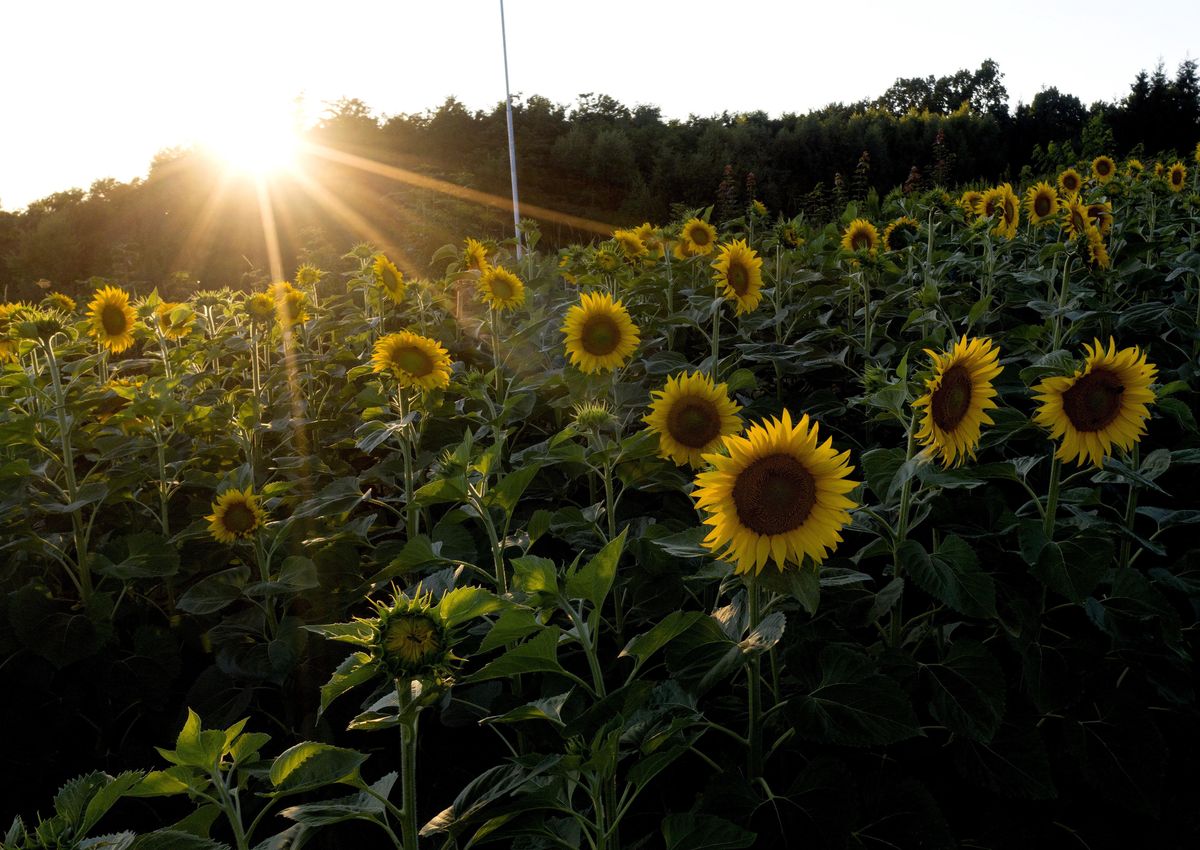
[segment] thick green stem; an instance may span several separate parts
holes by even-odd
[[[913,493],[912,488],[913,475],[909,474],[902,485],[899,509],[897,519],[895,537],[893,545],[893,578],[901,578],[901,567],[899,557],[900,546],[906,539],[909,527],[912,497]],[[903,587],[890,616],[889,644],[894,647],[899,645],[902,636],[903,612]],[[916,415],[910,420],[907,430],[906,464],[914,457],[916,445]]]
[[[1058,350],[1062,340],[1062,320],[1069,290],[1070,253],[1066,253],[1064,264],[1062,283],[1056,312],[1051,351]]]
[[[714,306],[711,339],[711,376],[714,382],[719,381],[719,343],[720,337],[721,303],[719,298],[717,304]]]
[[[63,386],[56,354],[51,343],[46,344],[46,359],[55,396],[55,409],[62,452],[62,462],[69,504],[74,505],[77,500],[78,486],[75,472],[73,447],[71,439],[71,426],[67,421],[65,390]],[[82,601],[86,604],[90,599],[92,591],[92,580],[88,561],[87,542],[79,507],[70,511],[76,552],[77,578]]]
[[[862,285],[864,300],[864,356],[870,358],[873,327],[871,313],[871,300],[870,285],[866,271],[860,271],[860,280]]]
[[[221,808],[226,816],[232,830],[237,850],[249,850],[249,843],[243,826],[241,822],[240,812],[234,802],[227,786],[218,761],[213,767],[210,775],[219,799]]]
[[[613,465],[610,461],[606,461],[604,466],[603,483],[605,491],[605,506],[608,539],[609,543],[617,537],[613,477]]]
[[[165,452],[165,441],[162,431],[161,423],[155,419],[154,430],[156,443],[159,480],[160,525],[162,534],[166,538],[170,537],[169,517],[168,513],[169,489],[169,484],[167,480]]]
[[[403,458],[406,516],[406,535],[410,541],[419,533],[419,509],[414,499],[414,482],[413,455],[416,449],[415,441],[411,437],[413,430],[411,423],[404,423],[402,431]],[[397,393],[397,401],[402,422],[408,417],[408,397],[403,388],[398,388]]]
[[[763,764],[762,739],[762,706],[761,657],[756,653],[749,662],[747,682],[747,736],[748,745],[747,780],[752,783],[762,776]],[[748,629],[752,634],[758,626],[761,618],[761,592],[757,582],[749,577],[746,581],[746,589],[748,609]]]
[[[1130,481],[1127,497],[1124,521],[1127,530],[1131,535],[1135,526],[1137,503],[1137,486]],[[1128,536],[1124,538],[1121,545],[1119,565],[1124,568],[1129,566],[1131,557],[1131,540]],[[1140,465],[1140,450],[1139,445],[1135,443],[1132,455],[1129,459],[1131,468],[1136,472]]]
[[[400,729],[401,733],[401,754],[402,812],[401,833],[404,850],[418,850],[417,787],[416,756],[418,720],[419,714],[410,708],[410,683],[397,680],[397,687],[401,717]],[[403,716],[411,711],[411,715],[408,719]]]
[[[495,384],[495,390],[498,402],[500,401],[501,389],[501,374],[500,370],[501,362],[500,346],[498,328],[498,320],[497,311],[494,307],[490,309],[490,324],[494,370]]]
[[[1049,487],[1043,525],[1043,531],[1046,542],[1050,542],[1053,538],[1060,485],[1061,463],[1056,454],[1052,459],[1051,466]]]

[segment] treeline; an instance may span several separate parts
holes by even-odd
[[[877,99],[773,118],[759,111],[666,121],[657,106],[626,106],[605,94],[584,94],[570,107],[535,95],[521,100],[514,107],[521,198],[524,203],[615,225],[670,219],[673,204],[699,208],[720,201],[717,215],[736,213],[753,195],[777,214],[835,215],[840,202],[870,191],[1020,179],[1022,172],[1045,172],[1101,154],[1153,158],[1159,151],[1190,151],[1200,137],[1200,84],[1196,61],[1188,59],[1170,77],[1162,66],[1139,74],[1122,100],[1085,105],[1077,98],[1051,87],[1011,110],[1001,71],[992,60],[945,77],[901,78]],[[423,274],[434,249],[468,234],[503,237],[512,232],[504,103],[489,111],[471,111],[451,97],[434,111],[380,118],[356,98],[334,102],[307,137],[319,149],[343,152],[386,167],[365,169],[323,155],[305,155],[299,177],[279,176],[269,186],[285,272],[306,261],[332,268],[348,245],[367,238],[396,255],[407,274]],[[48,196],[19,213],[0,212],[0,283],[9,298],[33,298],[40,278],[68,291],[96,275],[139,290],[153,285],[183,290],[252,284],[270,275],[255,186],[232,178],[198,150],[170,150],[157,156],[146,178],[126,184],[111,179]],[[541,219],[542,238],[557,244],[591,237],[568,221]],[[414,173],[494,196],[495,205],[412,182]]]

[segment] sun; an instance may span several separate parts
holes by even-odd
[[[201,138],[201,146],[209,152],[231,172],[252,177],[266,177],[294,170],[302,144],[295,122],[291,116],[263,115],[242,115],[219,122],[213,122]]]

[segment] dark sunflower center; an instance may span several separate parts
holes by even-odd
[[[117,336],[125,333],[128,326],[128,319],[123,309],[116,305],[110,304],[104,306],[101,311],[101,323],[106,334],[110,336]]]
[[[747,268],[739,262],[734,261],[730,263],[726,276],[726,279],[729,285],[738,296],[742,296],[746,295],[750,285],[750,276]]]
[[[868,250],[871,246],[871,238],[869,232],[864,229],[857,231],[852,235],[851,242],[852,250]]]
[[[615,352],[621,340],[621,332],[615,320],[607,315],[594,315],[585,320],[580,336],[581,345],[588,354],[595,356],[605,356]]]
[[[1034,204],[1034,211],[1037,216],[1044,217],[1050,214],[1051,210],[1051,200],[1049,196],[1045,194],[1039,194],[1035,197]]]
[[[1087,216],[1078,211],[1073,211],[1071,215],[1073,228],[1077,234],[1082,234],[1086,229],[1088,221],[1087,220]]]
[[[1066,190],[1072,192],[1078,189],[1078,181],[1074,175],[1069,175],[1063,179],[1063,185]]]
[[[761,536],[787,533],[801,527],[808,517],[816,501],[816,489],[813,477],[799,460],[788,454],[777,454],[761,458],[750,465],[738,475],[732,491],[732,496],[739,519],[744,526]]]
[[[1183,176],[1181,172],[1177,170],[1171,172],[1171,181],[1173,185],[1181,185],[1183,181]]]
[[[932,394],[931,409],[934,422],[942,431],[952,431],[969,412],[973,389],[973,385],[968,369],[961,365],[954,365],[944,373],[939,388]]]
[[[424,377],[433,371],[434,363],[427,353],[415,347],[407,346],[396,349],[393,353],[392,362],[396,367],[414,377]]]
[[[491,287],[493,296],[497,299],[502,300],[508,300],[514,296],[514,289],[510,282],[502,278],[497,277],[492,279]]]
[[[710,240],[709,232],[704,228],[700,227],[692,228],[690,235],[690,240],[698,246],[702,247],[708,244]]]
[[[241,502],[236,502],[228,506],[223,516],[223,524],[233,535],[243,535],[248,533],[256,527],[256,516],[249,506]]]
[[[1063,393],[1063,404],[1064,412],[1078,431],[1093,432],[1103,429],[1117,418],[1120,411],[1124,388],[1116,374],[1108,370],[1098,369],[1091,372],[1075,381],[1074,385]]]
[[[668,431],[674,440],[691,449],[701,449],[707,446],[720,436],[721,424],[719,412],[710,400],[699,398],[684,398],[675,403],[668,412],[667,423]]]
[[[1006,222],[1011,222],[1015,219],[1016,213],[1015,203],[1009,198],[1005,198],[1003,206],[1003,216]]]
[[[1107,176],[1112,168],[1106,160],[1102,160],[1097,163],[1097,173],[1101,176]]]

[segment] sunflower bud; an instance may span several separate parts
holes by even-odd
[[[426,595],[415,598],[396,596],[390,605],[377,604],[378,617],[372,654],[379,660],[391,676],[397,679],[408,679],[429,677],[443,678],[452,659],[446,627],[431,609],[431,596]]]

